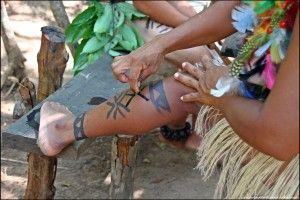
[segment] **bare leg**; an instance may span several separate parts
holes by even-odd
[[[181,96],[193,90],[181,84],[171,77],[161,81],[159,81],[144,88],[139,95],[134,95],[131,91],[127,91],[110,99],[87,112],[82,119],[84,134],[88,137],[108,136],[118,133],[138,135],[142,134],[155,128],[167,124],[175,124],[184,121],[189,113],[197,113],[199,106],[192,103],[183,103],[180,99]],[[49,156],[53,156],[57,154],[65,147],[75,141],[75,137],[78,137],[77,133],[81,132],[81,127],[80,118],[76,118],[74,127],[74,118],[65,108],[54,103],[46,103],[42,106],[41,113],[41,119],[38,143],[43,153]]]

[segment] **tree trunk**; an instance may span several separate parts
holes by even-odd
[[[137,150],[136,144],[138,137],[136,136],[125,136],[119,135],[114,137],[112,143],[111,156],[111,176],[110,195],[110,199],[132,199],[133,191],[133,185],[134,169],[136,160]]]
[[[26,60],[17,44],[15,39],[15,35],[10,25],[10,23],[6,9],[4,1],[1,1],[1,35],[7,55],[8,59],[8,65],[5,69],[1,70],[1,88],[2,88],[8,77],[12,75],[16,76],[19,80],[20,82],[25,76],[25,68],[24,63]]]
[[[62,84],[63,75],[68,59],[68,54],[65,49],[64,39],[64,35],[61,29],[57,27],[50,26],[46,26],[41,29],[42,32],[41,47],[37,57],[38,58],[39,83],[38,88],[37,101],[42,101],[59,88]],[[28,157],[28,181],[24,199],[53,199],[55,192],[55,188],[53,184],[55,179],[56,170],[57,164],[57,158],[49,157],[43,155],[39,155],[34,153],[30,153]]]
[[[64,30],[66,30],[67,27],[70,23],[62,1],[49,1],[50,7],[54,17],[59,27],[60,27]],[[71,44],[67,44],[74,59],[75,53],[75,49],[73,45]]]

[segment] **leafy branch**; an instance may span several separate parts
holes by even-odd
[[[107,52],[113,57],[122,55],[122,52],[129,52],[143,45],[144,41],[135,25],[131,21],[135,19],[148,17],[147,16],[135,9],[134,6],[128,3],[124,2],[114,4],[106,3],[106,4],[96,1],[90,3],[87,9],[80,13],[65,30],[66,40],[67,43],[79,43],[75,51],[73,71],[74,75],[76,75],[90,64],[94,63],[98,59],[103,56],[103,54]]]

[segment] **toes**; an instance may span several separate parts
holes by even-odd
[[[41,113],[43,113],[47,110],[51,109],[51,102],[45,102],[41,107]]]
[[[58,112],[71,113],[71,111],[65,106],[57,102],[50,102],[51,106],[54,110]]]

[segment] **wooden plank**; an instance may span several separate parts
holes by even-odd
[[[58,102],[68,107],[71,112],[76,116],[93,107],[94,106],[89,104],[92,98],[96,97],[99,99],[106,99],[128,88],[128,84],[122,84],[114,78],[111,69],[112,58],[106,54],[103,58],[97,61],[71,80],[45,100],[37,105],[29,112],[2,132],[2,143],[1,145],[27,152],[42,153],[36,143],[38,130],[28,124],[28,117],[38,110],[45,101],[53,101]],[[87,139],[85,140],[76,142],[71,146],[64,150],[58,157],[69,158],[76,158],[94,139]],[[35,121],[39,123],[39,111],[35,116]]]

